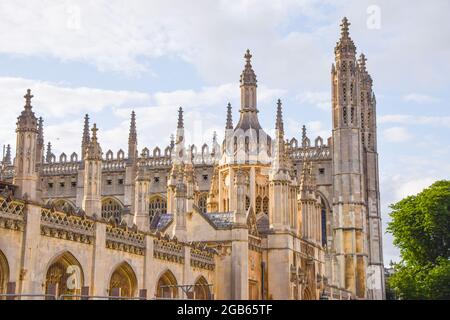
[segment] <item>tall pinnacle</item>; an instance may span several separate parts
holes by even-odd
[[[351,25],[346,17],[344,17],[340,26],[341,26],[341,35],[339,40],[335,48],[335,53],[337,57],[348,58],[352,58],[353,60],[356,52],[356,47],[354,43],[350,37],[349,30],[349,26]]]
[[[348,21],[347,17],[345,17],[342,19],[341,28],[341,39],[348,39],[349,37],[349,26],[352,24]]]
[[[305,141],[307,137],[307,130],[305,125],[303,125],[302,128],[302,141]]]
[[[358,61],[359,66],[361,71],[365,72],[367,71],[366,68],[366,63],[367,59],[363,53],[361,53]]]
[[[11,146],[9,144],[6,146],[6,150],[3,160],[3,164],[6,165],[11,165]]]
[[[92,130],[91,128],[92,132],[92,142],[97,142],[97,135],[98,129],[96,125],[96,123],[94,123],[93,126]]]
[[[130,128],[129,135],[129,142],[136,142],[137,140],[136,120],[136,115],[134,111],[132,111],[131,116]]]
[[[87,151],[85,155],[85,159],[90,160],[102,160],[102,150],[99,143],[98,142],[97,135],[98,129],[95,123],[94,124],[91,130],[92,131],[92,135],[91,140],[87,148]]]
[[[44,140],[43,125],[43,119],[41,116],[38,120],[38,144],[39,142],[42,146],[44,144]]]
[[[284,132],[284,127],[282,115],[282,104],[281,99],[278,99],[277,106],[276,124],[276,129],[282,132]]]
[[[26,100],[25,109],[31,111],[32,107],[31,103],[31,99],[34,97],[31,93],[31,89],[29,89],[28,88],[27,93],[24,97]]]
[[[31,100],[34,96],[31,94],[31,90],[29,88],[26,95],[24,96],[25,100],[25,104],[24,109],[21,114],[18,118],[17,126],[17,130],[30,131],[34,131],[32,132],[38,133],[38,129],[37,127],[38,125],[37,120],[32,110]]]
[[[48,142],[46,156],[46,161],[47,163],[51,163],[52,157],[52,147],[51,142]]]
[[[83,160],[87,148],[90,142],[90,137],[89,120],[89,116],[87,113],[84,118],[84,124],[82,140],[82,149],[81,156]]]
[[[244,57],[246,61],[245,67],[241,75],[240,83],[242,87],[243,86],[249,85],[250,86],[256,86],[257,82],[256,78],[256,74],[252,68],[251,61],[252,56],[249,49],[248,48]]]
[[[231,103],[228,103],[227,108],[227,114],[226,125],[226,129],[233,129],[232,112],[232,110]]]
[[[178,123],[177,128],[180,129],[184,128],[183,111],[182,107],[180,107],[178,111]]]

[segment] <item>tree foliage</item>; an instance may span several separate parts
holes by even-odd
[[[387,230],[394,235],[394,244],[401,249],[401,262],[394,265],[395,274],[389,278],[389,284],[402,299],[450,299],[450,181],[438,181],[417,195],[408,197],[391,206],[392,211],[390,215],[392,219]]]

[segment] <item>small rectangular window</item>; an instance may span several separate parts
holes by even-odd
[[[325,169],[323,168],[319,168],[319,172],[320,174],[324,174],[325,173]]]
[[[49,189],[53,188],[53,183],[48,183],[48,188],[51,188]]]
[[[112,180],[110,179],[107,180],[107,185],[112,185]]]
[[[65,187],[65,183],[64,182],[60,182],[60,187],[63,188]]]
[[[154,177],[154,181],[155,183],[159,183],[160,179],[159,177]]]
[[[124,181],[123,179],[118,179],[118,183],[119,185],[123,185]]]
[[[208,181],[208,175],[203,175],[203,179],[204,181]]]
[[[77,182],[73,181],[72,183],[71,181],[71,185],[74,189],[77,185]]]

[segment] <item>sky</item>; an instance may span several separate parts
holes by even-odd
[[[244,65],[243,57],[247,47],[253,53],[252,63],[258,78],[258,103],[260,121],[267,133],[273,133],[277,98],[283,99],[286,137],[301,138],[301,128],[304,123],[312,140],[319,135],[326,139],[331,135],[330,74],[341,19],[346,15],[351,22],[350,33],[358,49],[358,55],[363,52],[368,59],[367,68],[373,78],[377,104],[378,148],[379,153],[381,204],[384,232],[389,221],[389,205],[408,195],[416,194],[437,180],[450,178],[450,147],[448,141],[450,134],[450,112],[448,107],[450,80],[450,2],[446,0],[420,1],[349,0],[343,1],[319,0],[206,0],[184,1],[97,0],[93,1],[1,0],[0,8],[0,143],[15,146],[15,122],[24,105],[23,97],[29,87],[32,91],[34,112],[45,119],[45,142],[51,141],[54,154],[80,152],[83,115],[89,112],[91,123],[96,122],[99,128],[99,139],[104,151],[126,149],[130,112],[136,110],[139,148],[165,148],[176,128],[178,106],[184,107],[187,142],[199,145],[211,142],[214,130],[223,138],[227,102],[232,103],[234,120],[238,119],[239,99],[239,77]],[[391,234],[384,234],[384,264],[399,260],[399,251],[393,246]]]

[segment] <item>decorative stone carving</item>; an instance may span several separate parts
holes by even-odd
[[[117,250],[139,255],[145,255],[145,234],[137,232],[126,228],[122,228],[109,225],[106,230],[106,246],[108,249]]]
[[[72,241],[74,241],[86,244],[93,244],[95,236],[95,221],[84,217],[75,216],[60,212],[53,212],[51,209],[41,208],[41,235]]]
[[[25,205],[22,201],[13,200],[2,197],[0,197],[0,228],[22,231],[24,230],[24,209]]]

